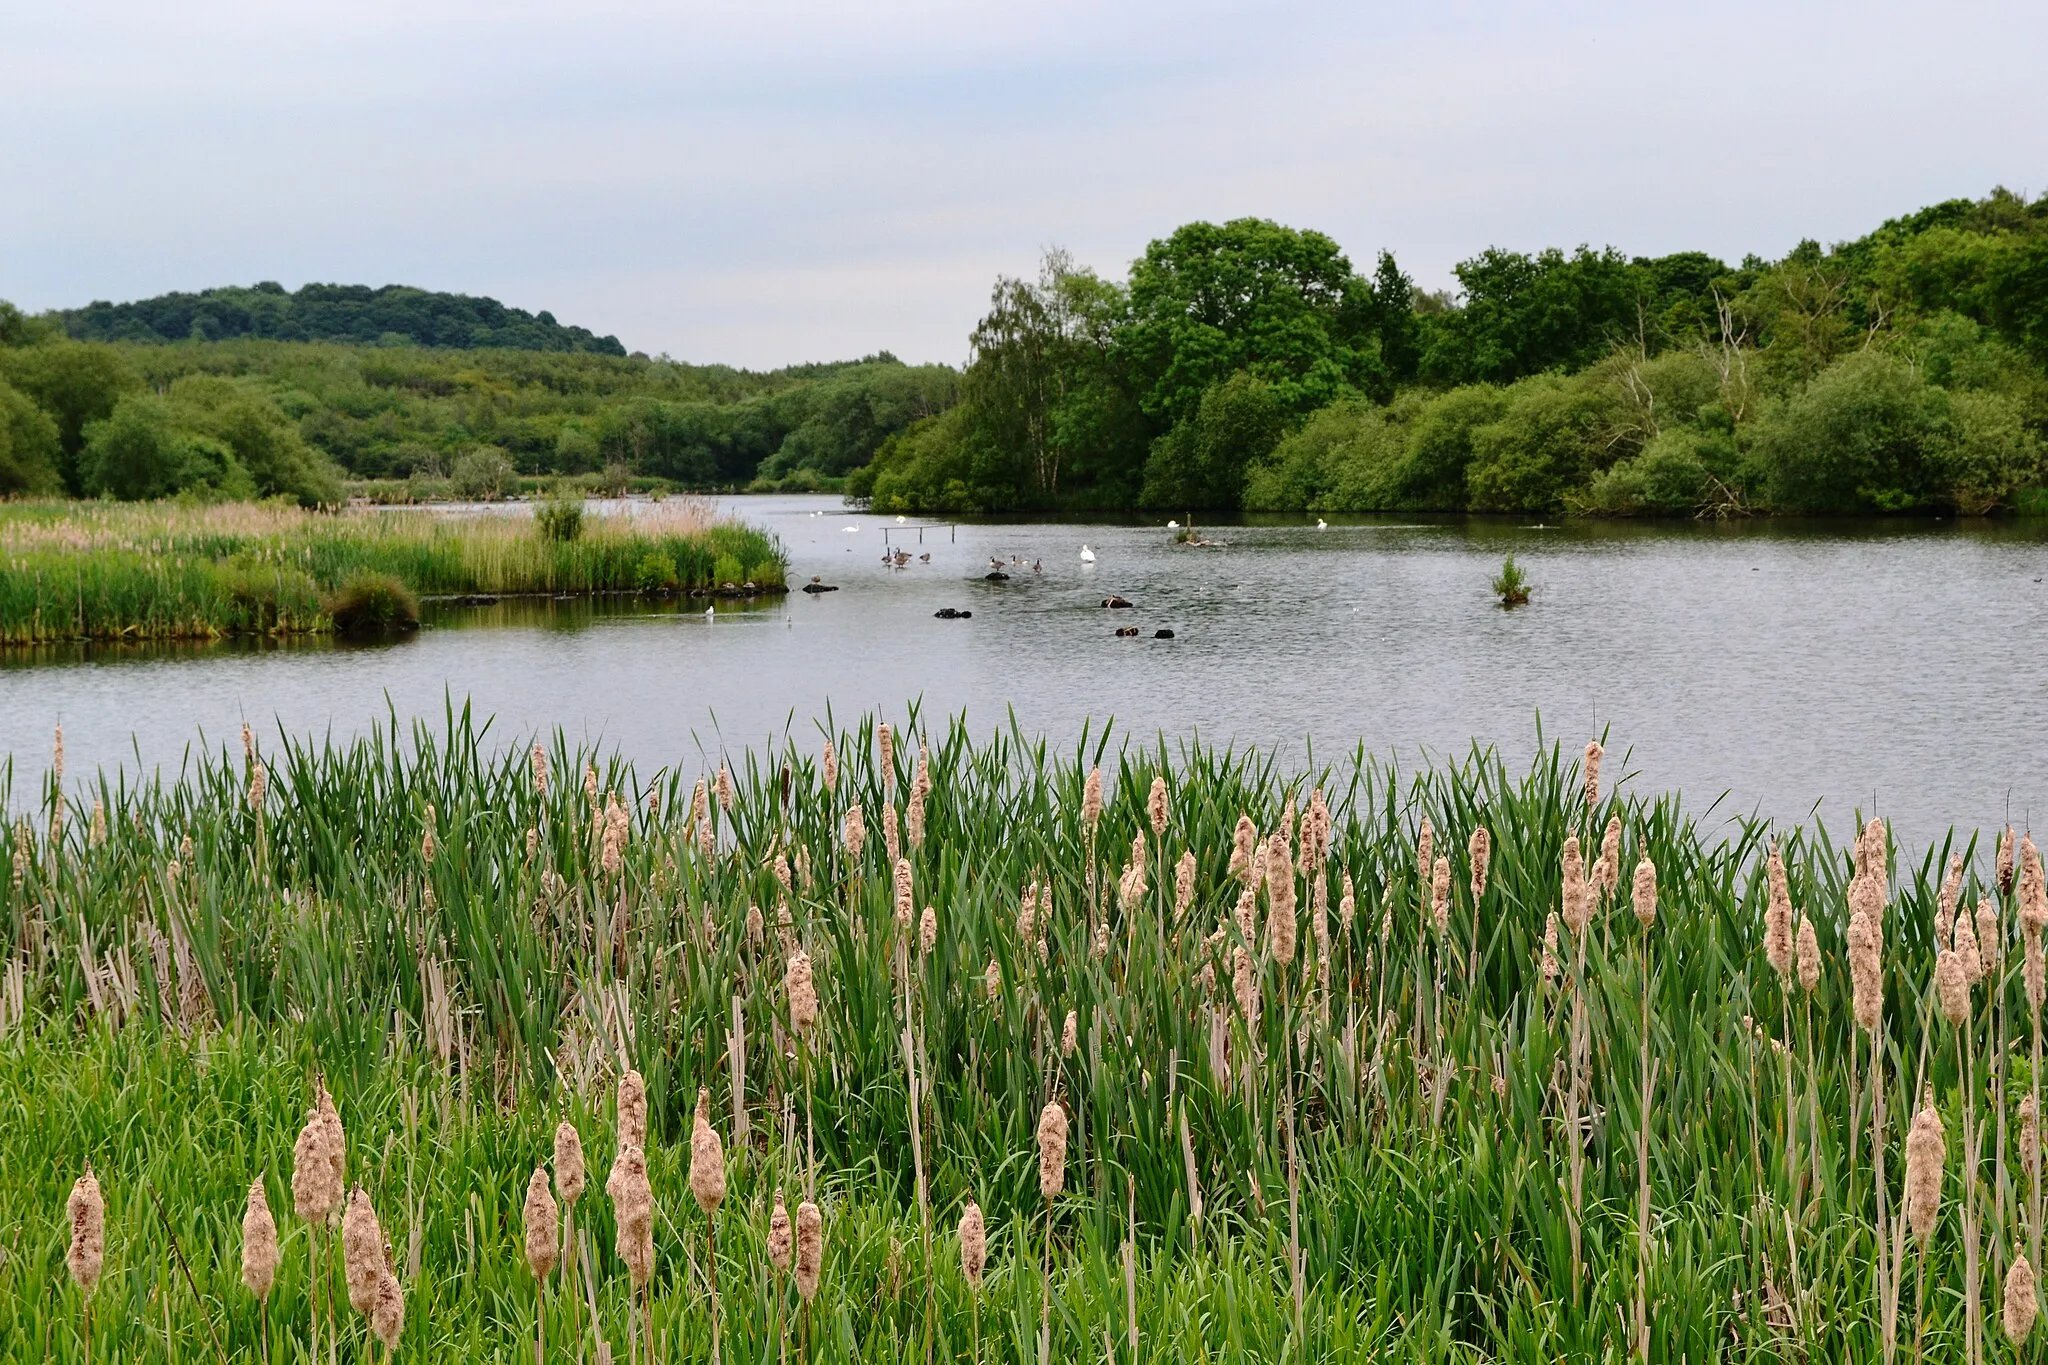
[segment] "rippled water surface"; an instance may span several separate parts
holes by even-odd
[[[1071,741],[1086,718],[1114,717],[1122,731],[1236,741],[1333,759],[1356,744],[1409,759],[1492,741],[1515,763],[1533,752],[1538,727],[1574,747],[1605,726],[1643,789],[1680,789],[1690,805],[1803,818],[1816,803],[1833,827],[1874,804],[1919,843],[1943,827],[2048,817],[2048,762],[2038,722],[2048,699],[2048,526],[1571,526],[1365,521],[1214,528],[1215,549],[1177,548],[1157,525],[997,524],[925,525],[845,512],[832,498],[733,499],[734,510],[779,534],[791,552],[793,583],[818,575],[841,591],[704,616],[701,604],[527,603],[436,610],[418,638],[393,646],[0,652],[0,745],[15,757],[17,790],[47,762],[51,726],[64,724],[70,767],[176,765],[191,742],[231,743],[244,717],[264,729],[349,735],[394,709],[439,720],[445,696],[470,699],[504,743],[545,724],[614,743],[642,762],[698,764],[703,753],[753,743],[788,726],[808,741],[828,702],[840,717],[920,699],[929,714],[964,710],[978,734],[1017,718],[1025,730]],[[1536,585],[1532,606],[1508,614],[1491,604],[1486,583],[1511,549]],[[880,563],[885,538],[920,555],[900,570]],[[1130,611],[1101,608],[1110,593],[1132,600]],[[973,612],[968,620],[935,619],[944,606]],[[1010,579],[984,581],[994,555]]]

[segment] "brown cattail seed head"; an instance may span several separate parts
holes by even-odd
[[[607,1181],[606,1190],[614,1205],[617,1254],[627,1267],[633,1285],[637,1288],[645,1287],[651,1278],[654,1261],[653,1232],[654,1210],[644,1151],[638,1145],[621,1148]]]
[[[901,852],[897,813],[893,803],[885,803],[882,809],[882,825],[884,844],[888,867],[892,868],[898,860]]]
[[[554,1171],[557,1191],[562,1204],[573,1205],[584,1192],[587,1177],[584,1156],[579,1131],[571,1121],[564,1120],[557,1127],[554,1137]]]
[[[1564,926],[1575,936],[1583,933],[1590,920],[1592,905],[1592,888],[1587,879],[1577,835],[1567,835],[1561,859],[1562,875],[1561,909]]]
[[[1470,885],[1475,903],[1483,898],[1488,881],[1491,848],[1489,831],[1483,826],[1477,826],[1468,839],[1468,857],[1471,873]]]
[[[892,790],[895,784],[894,761],[894,737],[892,729],[887,722],[880,722],[877,727],[877,735],[884,790]]]
[[[1600,742],[1596,739],[1588,741],[1584,751],[1583,773],[1586,803],[1589,808],[1597,806],[1600,801],[1600,771],[1604,750]]]
[[[1197,872],[1196,859],[1191,851],[1184,850],[1176,864],[1174,905],[1175,917],[1177,921],[1185,917],[1193,902]]]
[[[437,812],[433,803],[427,803],[425,810],[421,847],[423,862],[430,867],[437,856]],[[374,1285],[370,1291],[374,1294]]]
[[[823,785],[828,793],[836,792],[839,768],[836,748],[829,739],[824,742],[821,757],[821,774]]]
[[[986,1233],[983,1215],[977,1204],[971,1200],[965,1205],[959,1226],[961,1265],[963,1276],[972,1288],[979,1289],[986,1260]]]
[[[2044,962],[2043,936],[2037,933],[2028,935],[2023,939],[2023,974],[2027,998],[2031,1007],[2037,1011],[2041,1008],[2048,988],[2048,962]]]
[[[1965,984],[1974,985],[1984,974],[1984,967],[1974,926],[1974,919],[1965,907],[1958,913],[1954,925],[1953,936],[1954,954],[1958,959]]]
[[[534,791],[543,796],[548,791],[549,769],[547,756],[540,742],[535,742],[530,753],[530,765]]]
[[[1882,998],[1881,948],[1869,914],[1858,910],[1852,912],[1846,935],[1847,951],[1851,978],[1853,1011],[1858,1024],[1869,1034],[1874,1035],[1881,1022]]]
[[[370,1326],[373,1333],[386,1348],[387,1354],[394,1352],[402,1332],[404,1320],[404,1294],[395,1274],[390,1267],[387,1247],[386,1267],[378,1282],[375,1304],[370,1316]]]
[[[1448,859],[1440,855],[1435,858],[1432,879],[1432,901],[1434,925],[1439,935],[1447,934],[1449,926],[1451,869]]]
[[[248,1193],[243,1222],[242,1273],[245,1284],[259,1300],[265,1299],[273,1286],[279,1258],[276,1224],[268,1205],[263,1183],[260,1178],[252,1182]]]
[[[818,1000],[813,979],[812,965],[809,955],[800,948],[790,952],[785,973],[785,987],[792,1028],[800,1033],[809,1031],[816,1025],[818,1018]]]
[[[84,1172],[74,1183],[67,1202],[67,1209],[71,1230],[67,1259],[69,1273],[84,1295],[89,1298],[101,1276],[104,1257],[104,1201],[100,1186],[88,1161]]]
[[[1795,955],[1798,978],[1802,989],[1810,995],[1817,989],[1821,973],[1821,957],[1813,922],[1810,916],[1801,918],[1795,940]]]
[[[2003,1289],[2002,1325],[2008,1340],[2016,1346],[2022,1345],[2030,1334],[2038,1309],[2035,1274],[2026,1255],[2016,1245],[2013,1260],[2008,1270]]]
[[[1951,1025],[1961,1026],[1968,1020],[1970,1009],[1970,983],[1959,952],[1938,948],[1935,981],[1938,1003],[1943,1016]]]
[[[907,858],[897,858],[894,868],[895,919],[899,930],[908,931],[912,923],[915,910],[913,889],[912,870]]]
[[[644,1148],[646,1140],[648,1108],[644,1080],[636,1068],[622,1075],[617,1088],[617,1148],[633,1147]]]
[[[1002,976],[997,959],[992,956],[989,960],[984,975],[984,983],[986,995],[991,1002],[999,1001],[1002,993]]]
[[[2019,877],[2019,916],[2024,932],[2039,935],[2048,925],[2048,879],[2044,879],[2042,859],[2029,833],[2021,839],[2021,867]]]
[[[1061,1052],[1063,1057],[1072,1057],[1076,1050],[1078,1037],[1077,1012],[1070,1009],[1066,1014],[1062,1029]]]
[[[1233,879],[1243,880],[1251,879],[1256,869],[1254,863],[1258,840],[1257,832],[1248,815],[1241,814],[1233,832],[1233,850],[1227,873]]]
[[[537,1164],[530,1177],[523,1213],[525,1255],[531,1272],[537,1280],[545,1280],[555,1269],[560,1253],[560,1238],[557,1205],[550,1192],[546,1164]]]
[[[1764,948],[1767,959],[1782,981],[1790,976],[1793,969],[1793,915],[1786,875],[1779,849],[1774,845],[1771,849],[1767,865],[1768,898],[1764,921]]]
[[[849,807],[844,820],[844,841],[849,858],[857,863],[860,859],[865,841],[865,822],[862,807],[858,802]]]
[[[1945,1161],[1945,1130],[1929,1094],[1913,1120],[1906,1143],[1905,1214],[1913,1235],[1924,1244],[1932,1234],[1939,1210]]]
[[[1429,817],[1425,813],[1421,820],[1416,849],[1417,859],[1418,879],[1426,885],[1433,874],[1434,852],[1434,831]]]
[[[1633,910],[1643,928],[1647,930],[1655,920],[1657,908],[1657,892],[1656,869],[1653,862],[1647,855],[1643,855],[1639,860],[1633,876],[1632,897]]]
[[[1269,949],[1275,961],[1283,964],[1292,963],[1296,952],[1298,938],[1297,901],[1292,862],[1285,834],[1277,830],[1270,838],[1267,847],[1267,867],[1269,906],[1267,925]]]
[[[796,1215],[796,1257],[795,1280],[801,1299],[808,1304],[815,1296],[821,1279],[823,1250],[822,1212],[814,1202],[805,1199],[799,1206]]]
[[[1149,791],[1147,809],[1152,830],[1155,837],[1163,837],[1169,819],[1168,792],[1163,775],[1155,775]]]
[[[1996,903],[1988,896],[1980,899],[1976,913],[1975,934],[1981,969],[1986,974],[1994,973],[2003,961],[2004,932],[2000,922]]]
[[[919,925],[918,940],[920,954],[927,954],[935,947],[938,929],[935,908],[928,904],[923,910]]]
[[[775,1192],[767,1239],[767,1253],[772,1266],[779,1272],[786,1271],[790,1263],[793,1245],[792,1226],[782,1193],[779,1189]]]
[[[369,1317],[376,1307],[379,1282],[386,1272],[383,1235],[367,1192],[359,1184],[351,1191],[342,1224],[344,1266],[350,1303],[358,1313]]]
[[[1997,882],[2001,894],[2010,894],[2013,888],[2015,867],[2014,830],[2009,823],[2002,831],[1997,844],[1995,865]]]
[[[700,1087],[693,1126],[689,1180],[693,1196],[707,1215],[714,1214],[725,1196],[726,1186],[722,1142],[710,1121],[710,1098],[708,1087]]]
[[[1546,982],[1554,983],[1559,975],[1559,963],[1556,955],[1559,937],[1559,915],[1553,911],[1547,917],[1539,964],[1541,974]]]
[[[1953,925],[1956,913],[1964,870],[1961,854],[1952,854],[1938,895],[1935,926],[1937,945],[1952,946]]]
[[[1604,895],[1612,896],[1618,887],[1620,849],[1622,826],[1619,814],[1611,815],[1603,835],[1601,856],[1598,860],[1602,870],[1599,876],[1600,888]]]
[[[1342,892],[1339,907],[1339,921],[1341,930],[1348,936],[1355,918],[1357,904],[1352,876],[1347,870],[1343,875]]]
[[[1059,1103],[1054,1100],[1048,1102],[1041,1113],[1037,1128],[1039,1156],[1039,1182],[1043,1198],[1049,1202],[1057,1198],[1064,1188],[1064,1173],[1068,1135],[1068,1120]]]
[[[716,775],[716,786],[719,805],[721,810],[730,813],[736,805],[736,792],[734,780],[728,764],[722,760]]]

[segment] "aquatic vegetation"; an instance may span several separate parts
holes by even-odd
[[[653,587],[703,591],[719,588],[718,570],[737,565],[756,591],[779,591],[784,585],[783,551],[769,534],[717,516],[708,502],[676,498],[623,515],[591,518],[588,529],[566,538],[538,533],[534,520],[515,515],[449,516],[417,511],[310,512],[276,503],[197,505],[168,502],[132,505],[61,502],[0,503],[0,643],[129,639],[202,639],[236,635],[284,635],[335,630],[334,595],[365,574],[392,578],[418,596],[473,594],[586,594],[646,591],[651,564],[665,565]]]
[[[1526,575],[1510,552],[1504,559],[1500,573],[1492,581],[1492,590],[1503,608],[1509,609],[1529,603],[1530,587]]]
[[[211,1356],[297,1358],[311,1339],[445,1359],[623,1357],[857,1359],[1153,1359],[1962,1358],[1994,1332],[2030,1332],[2041,1229],[2038,1041],[2048,889],[2032,839],[1948,839],[1911,862],[1875,819],[1838,845],[1821,825],[1698,824],[1675,797],[1644,794],[1622,750],[1549,747],[1523,772],[1483,749],[1411,772],[1363,753],[1297,772],[1265,753],[1087,737],[1064,754],[1013,729],[979,738],[913,714],[886,733],[871,721],[650,771],[550,734],[504,747],[465,714],[348,743],[245,739],[169,775],[6,790],[0,905],[0,1341],[75,1360],[87,1323],[104,1358]],[[66,1210],[66,1192],[89,1162],[103,1222]],[[588,1145],[607,1197],[582,1201]]]

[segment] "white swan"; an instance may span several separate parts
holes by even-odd
[[[907,516],[899,514],[895,519],[897,525],[902,525],[907,524]]]
[[[1179,529],[1179,523],[1175,520],[1170,520],[1166,525],[1166,529]]]
[[[1327,529],[1327,523],[1323,519],[1319,518],[1315,528],[1320,531]]]
[[[1085,542],[1080,551],[1080,557],[1083,562],[1088,563],[1092,563],[1096,561],[1096,554]]]
[[[703,616],[709,621],[715,619],[715,604],[707,606]]]
[[[843,528],[844,533],[858,533],[861,528],[857,525],[848,525]]]

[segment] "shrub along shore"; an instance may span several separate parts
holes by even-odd
[[[1513,772],[1490,750],[1404,772],[1364,754],[1294,772],[1267,754],[1087,738],[1063,756],[1032,736],[872,723],[652,771],[554,736],[496,755],[468,713],[340,744],[254,738],[165,776],[6,789],[0,913],[0,1337],[38,1360],[72,1361],[87,1322],[106,1359],[211,1354],[293,1360],[316,1331],[353,1359],[398,1292],[400,1360],[627,1358],[652,1335],[658,1360],[807,1360],[2003,1360],[2033,1329],[2043,1223],[2037,1083],[2047,894],[2032,839],[1951,837],[1910,858],[1874,819],[1837,844],[1819,824],[1694,823],[1675,797],[1637,794],[1621,760],[1554,748]],[[331,1212],[345,1169],[394,1252],[368,1234],[363,1316],[337,1303]],[[66,1190],[90,1160],[107,1219],[89,1299],[66,1276]],[[550,1187],[569,1198],[588,1174],[559,1275]],[[275,1217],[276,1251],[245,1231],[253,1180]],[[267,1302],[243,1287],[247,1257],[284,1258]]]
[[[124,640],[180,640],[319,633],[347,627],[364,602],[416,596],[642,593],[779,593],[785,584],[782,551],[769,534],[719,517],[705,501],[682,498],[613,516],[584,516],[580,502],[542,504],[533,518],[513,515],[445,516],[422,512],[311,512],[281,504],[117,504],[52,501],[0,503],[0,644]]]

